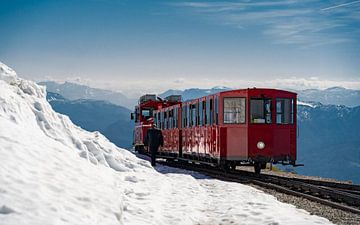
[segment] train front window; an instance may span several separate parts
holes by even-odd
[[[277,99],[276,100],[276,123],[279,124],[293,124],[294,122],[294,101],[293,99],[279,98]]]
[[[144,120],[148,119],[153,116],[152,114],[154,113],[152,112],[153,110],[149,108],[150,109],[142,109],[141,112],[142,118],[146,119]]]
[[[251,99],[250,103],[250,107],[251,123],[264,124],[270,124],[272,123],[271,114],[271,99]]]
[[[231,97],[233,98],[229,97],[228,98],[224,98],[224,124],[236,124],[245,123],[245,98]]]

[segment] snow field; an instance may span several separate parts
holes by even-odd
[[[19,79],[13,70],[0,62],[0,225],[45,224],[107,224],[152,224],[156,225],[185,224],[331,224],[328,220],[312,215],[291,205],[281,203],[271,196],[251,187],[239,184],[214,180],[197,173],[159,166],[154,170],[147,161],[138,158],[128,151],[117,147],[98,132],[87,132],[72,124],[68,117],[54,112],[45,98],[46,94],[45,88],[41,87],[30,81]]]

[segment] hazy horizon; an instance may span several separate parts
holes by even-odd
[[[91,84],[87,83],[82,83],[78,81],[61,81],[51,80],[47,80],[45,81],[41,81],[37,83],[48,82],[54,82],[59,84],[63,84],[67,82],[72,84],[84,86],[97,89],[108,91],[118,92],[123,94],[127,97],[129,98],[133,98],[137,99],[140,96],[144,94],[155,94],[159,95],[164,93],[164,92],[173,90],[174,91],[185,91],[191,89],[201,89],[205,90],[210,89],[237,89],[256,88],[260,88],[263,86],[242,86],[244,87],[239,86],[235,87],[236,86],[214,86],[202,88],[201,87],[197,87],[175,88],[170,88],[162,90],[156,91],[136,90],[131,91],[133,92],[125,92],[121,90],[113,90],[101,87],[92,86]],[[347,89],[348,90],[360,91],[360,89],[345,88],[345,87],[337,86],[329,86],[331,87],[321,88],[307,88],[303,89],[289,88],[285,87],[280,89],[298,92],[296,91],[317,90],[325,90],[335,88],[343,88]],[[270,88],[280,88],[274,86]]]

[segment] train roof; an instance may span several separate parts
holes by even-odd
[[[237,92],[243,92],[248,94],[251,93],[256,93],[260,92],[269,93],[279,93],[296,96],[297,94],[297,93],[279,89],[269,88],[259,88],[253,87],[255,88],[237,89],[235,89],[223,91],[207,95],[206,95],[192,99],[187,100],[182,103],[185,103],[190,102],[198,99],[205,98],[210,96],[219,95]]]
[[[244,95],[272,95],[272,96],[276,93],[280,93],[288,97],[296,97],[297,93],[289,91],[279,89],[269,88],[258,88],[254,87],[256,88],[236,89],[223,91],[191,99],[185,101],[181,101],[181,96],[177,95],[173,95],[165,98],[164,99],[158,98],[156,97],[154,102],[154,98],[155,97],[151,96],[151,99],[148,99],[141,104],[139,104],[143,107],[152,106],[157,105],[158,109],[178,106],[182,103],[189,103],[194,101],[212,96],[221,95],[227,95],[233,93],[244,93]],[[149,96],[151,95],[146,95]]]
[[[297,95],[297,93],[284,90],[280,89],[268,88],[259,88],[253,87],[255,88],[240,89],[236,89],[230,90],[219,92],[217,92],[221,94],[224,93],[228,93],[240,91],[252,92],[256,91],[255,92],[261,91],[272,92],[277,92],[286,93],[290,94]],[[215,94],[217,94],[216,92]]]

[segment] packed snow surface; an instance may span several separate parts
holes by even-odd
[[[74,125],[68,117],[54,112],[45,98],[46,94],[45,88],[37,85],[33,82],[18,78],[15,72],[4,64],[0,64],[0,207],[0,225],[40,224],[82,224],[87,225],[94,224],[152,224],[156,225],[181,224],[308,224],[331,224],[328,220],[310,214],[291,205],[279,202],[274,197],[254,188],[236,183],[218,181],[199,174],[161,166],[153,169],[147,161],[138,158],[127,150],[118,148],[98,132],[89,133]]]

